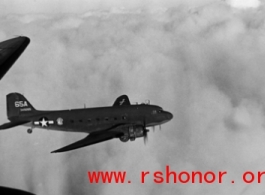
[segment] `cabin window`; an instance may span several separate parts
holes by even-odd
[[[71,120],[71,123],[74,123],[74,120]]]
[[[86,120],[89,122],[87,123],[91,123],[91,119]]]
[[[122,119],[125,120],[128,118],[126,116],[122,116]]]
[[[78,121],[81,123],[84,121],[80,120]]]
[[[110,119],[107,117],[106,116],[105,121],[108,121]]]
[[[154,110],[153,109],[152,114],[157,114],[157,112],[158,111]]]
[[[117,120],[117,117],[114,117],[114,120]]]
[[[100,119],[98,118],[95,120],[100,121]]]

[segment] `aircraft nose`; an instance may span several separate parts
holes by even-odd
[[[169,112],[165,112],[165,115],[168,120],[171,120],[173,118],[173,114],[172,114]]]

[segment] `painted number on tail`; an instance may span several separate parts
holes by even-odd
[[[27,107],[28,106],[27,101],[15,101],[15,107]]]

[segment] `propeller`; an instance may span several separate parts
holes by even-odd
[[[148,140],[148,134],[149,130],[147,129],[146,128],[146,122],[144,117],[143,122],[143,132],[144,144],[146,144]]]
[[[147,135],[148,131],[148,130],[145,129],[143,133],[144,143],[145,145],[147,143],[148,139],[148,133]]]

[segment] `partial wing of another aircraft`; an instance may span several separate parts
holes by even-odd
[[[29,192],[18,189],[8,187],[0,186],[0,194],[7,195],[34,195],[34,194]]]
[[[23,52],[30,42],[30,39],[27,37],[23,37],[22,36],[1,42],[0,43],[0,79],[2,79],[2,78],[12,66]]]

